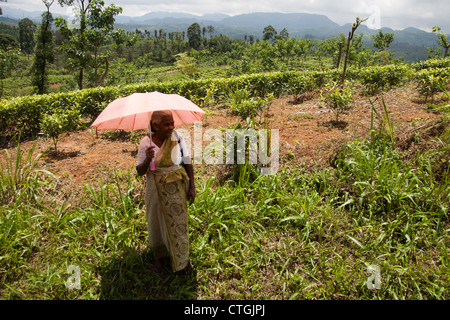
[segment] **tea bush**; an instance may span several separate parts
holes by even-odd
[[[377,66],[365,68],[360,69],[356,77],[366,89],[369,94],[374,94],[384,90],[391,87],[397,86],[409,80],[410,78],[410,70],[407,66],[403,65],[389,65],[385,66]]]
[[[336,83],[328,84],[325,89],[321,93],[321,97],[325,104],[332,109],[336,116],[336,122],[338,121],[339,115],[348,111],[351,107],[350,103],[353,98],[352,89],[350,85],[346,83],[341,87]]]
[[[450,68],[426,68],[428,69],[423,69],[418,72],[415,77],[418,83],[417,88],[418,92],[424,96],[426,101],[430,95],[433,99],[436,93],[441,92],[444,88],[450,81]]]

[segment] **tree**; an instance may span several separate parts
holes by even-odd
[[[19,21],[19,39],[21,51],[27,54],[31,54],[33,52],[35,44],[34,38],[34,34],[36,29],[36,25],[30,19],[26,18],[25,18]]]
[[[394,34],[392,33],[386,33],[385,35],[381,29],[378,34],[370,36],[375,40],[373,41],[375,41],[373,45],[376,49],[377,48],[380,52],[388,50],[387,49],[393,41],[394,39]]]
[[[263,31],[263,40],[265,41],[269,41],[274,40],[276,35],[277,35],[277,31],[276,30],[272,25],[269,25],[265,27]]]
[[[214,26],[210,25],[209,25],[205,28],[207,28],[207,33],[209,33],[210,37],[211,39],[214,33],[215,33],[215,29]]]
[[[287,40],[285,39],[289,39],[289,34],[287,29],[285,27],[280,33],[279,35],[280,39]]]
[[[54,20],[50,11],[50,7],[54,1],[43,1],[47,8],[47,11],[42,14],[42,21],[39,27],[38,32],[34,60],[32,67],[32,82],[34,86],[36,86],[39,94],[44,94],[47,89],[47,84],[48,80],[47,69],[48,65],[54,61],[53,42],[53,35],[51,29],[51,25]]]
[[[345,57],[343,71],[340,83],[342,85],[344,85],[348,60],[350,52],[350,45],[352,40],[354,36],[354,34],[357,29],[363,22],[367,20],[367,18],[362,20],[362,19],[358,17],[357,16],[356,21],[352,26],[352,30],[349,33],[347,41],[346,55]]]
[[[199,71],[196,64],[195,58],[187,56],[185,53],[181,53],[183,54],[178,54],[179,58],[176,63],[177,67],[181,69],[183,73],[187,74],[188,76],[192,78],[196,78],[198,74]]]
[[[433,33],[437,33],[437,38],[436,40],[439,45],[444,48],[445,52],[444,53],[444,58],[446,58],[448,53],[448,49],[450,48],[450,44],[447,40],[447,35],[442,32],[440,26],[434,26],[432,30]]]
[[[92,71],[92,76],[94,84],[99,85],[107,72],[109,63],[109,52],[100,52],[101,47],[113,39],[123,41],[124,33],[123,29],[114,30],[114,17],[122,12],[122,8],[112,4],[104,9],[104,1],[98,0],[76,0],[79,6],[76,10],[79,24],[77,27],[71,28],[65,19],[59,18],[55,19],[56,25],[67,40],[62,43],[61,48],[68,54],[68,67],[74,69],[78,69],[78,83],[79,89],[83,89],[84,83],[84,72],[86,68],[90,67]],[[57,0],[62,5],[72,5],[75,0]],[[99,75],[99,68],[104,65],[105,68],[103,74]]]
[[[202,43],[201,28],[199,24],[198,23],[194,23],[188,28],[187,33],[189,45],[192,49],[197,50],[199,50]]]

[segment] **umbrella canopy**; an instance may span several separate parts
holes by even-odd
[[[153,92],[149,93],[134,93],[128,96],[114,100],[104,109],[96,119],[91,126],[101,129],[117,129],[131,131],[142,129],[148,129],[152,113],[159,110],[171,110],[173,117],[175,126],[180,126],[186,124],[191,124],[196,121],[200,121],[205,112],[195,104],[189,100],[177,94],[166,94],[158,92]]]

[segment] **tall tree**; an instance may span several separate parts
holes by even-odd
[[[191,48],[196,50],[200,49],[202,42],[201,28],[199,24],[197,23],[192,23],[194,24],[190,25],[187,31],[188,41]]]
[[[53,42],[53,35],[51,30],[51,26],[53,22],[53,17],[50,11],[50,6],[53,4],[54,0],[50,1],[44,0],[43,1],[47,8],[46,12],[42,13],[42,21],[39,27],[38,32],[34,60],[32,67],[32,84],[37,87],[37,91],[40,95],[46,93],[48,85],[48,65],[54,61]]]
[[[36,25],[29,18],[25,18],[19,21],[19,39],[21,51],[27,54],[31,54],[33,52],[35,44],[34,38],[34,34],[36,29]]]
[[[281,39],[285,39],[283,40],[289,39],[289,34],[287,29],[285,28],[283,28],[283,29],[280,33],[279,35]]]
[[[373,45],[376,49],[377,48],[380,52],[388,50],[387,49],[393,41],[394,39],[394,33],[388,33],[384,34],[382,30],[379,30],[379,33],[371,36],[374,41],[375,41]]]
[[[209,25],[205,28],[207,28],[207,33],[209,33],[210,37],[211,39],[214,33],[215,33],[215,29],[213,25]]]
[[[108,62],[109,53],[104,53],[100,52],[100,48],[111,39],[123,39],[123,30],[119,30],[120,36],[116,35],[114,29],[114,17],[122,12],[122,8],[112,4],[104,9],[104,1],[98,0],[77,0],[78,8],[76,8],[78,22],[78,26],[74,28],[70,28],[66,20],[61,18],[55,18],[56,25],[67,40],[63,42],[61,47],[68,55],[68,66],[73,69],[77,69],[79,71],[77,78],[79,89],[83,89],[84,85],[84,75],[86,67],[93,69],[93,78],[95,85],[99,85],[103,76],[99,74],[99,69],[103,64],[107,73],[109,63]],[[72,5],[75,0],[57,0],[62,5]]]
[[[276,34],[277,36],[277,32],[276,29],[271,25],[269,25],[265,27],[263,31],[263,40],[267,41],[271,41],[271,40],[275,39]]]

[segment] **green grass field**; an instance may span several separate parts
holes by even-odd
[[[0,299],[305,299],[449,299],[449,242],[448,205],[450,200],[448,170],[438,178],[434,169],[433,154],[425,154],[407,162],[387,138],[376,131],[365,140],[353,142],[337,154],[331,167],[310,169],[300,165],[285,165],[277,174],[248,178],[244,175],[219,184],[215,177],[198,176],[196,202],[189,207],[191,252],[195,270],[190,276],[175,274],[168,270],[163,277],[151,271],[152,254],[147,248],[147,230],[144,207],[140,196],[143,191],[143,180],[135,176],[134,169],[106,172],[99,188],[86,185],[82,194],[72,195],[61,192],[64,176],[38,169],[35,151],[24,154],[18,146],[16,155],[4,153],[5,160],[0,177],[2,191],[0,225]],[[250,169],[243,164],[234,170]],[[232,170],[226,166],[220,170]]]

